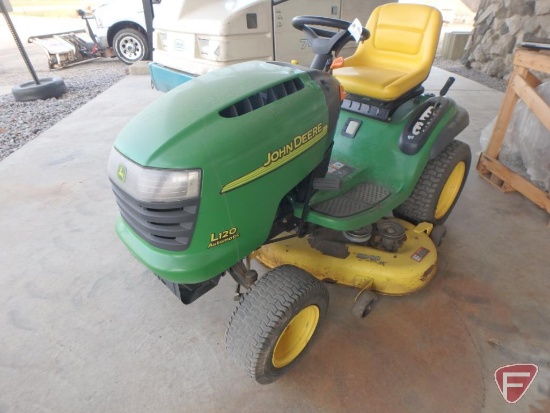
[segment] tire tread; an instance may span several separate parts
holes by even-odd
[[[225,335],[226,348],[236,363],[243,368],[250,377],[261,383],[269,383],[275,380],[280,374],[274,375],[264,369],[265,363],[270,354],[273,347],[272,338],[272,332],[281,326],[281,319],[285,326],[292,317],[293,305],[306,297],[318,294],[328,303],[328,292],[325,285],[320,282],[308,273],[296,267],[289,265],[285,265],[271,270],[254,284],[249,292],[242,296],[238,305],[232,314]],[[319,322],[323,319],[326,306],[321,311]],[[280,368],[281,372],[293,364]]]
[[[33,81],[27,82],[17,85],[12,88],[12,93],[16,102],[22,102],[38,100],[42,100],[59,97],[69,90],[62,79],[58,77],[51,77],[49,78],[43,78],[39,79],[40,83],[38,85]]]
[[[416,224],[423,222],[429,222],[435,225],[441,225],[449,215],[459,197],[466,179],[471,160],[471,153],[468,145],[460,141],[455,140],[448,145],[437,157],[429,161],[421,175],[410,197],[402,204],[393,211],[395,217],[403,219]],[[444,216],[440,219],[435,219],[435,210],[442,189],[447,179],[455,165],[462,160],[466,163],[466,171],[461,188],[453,204]]]
[[[113,40],[113,47],[118,58],[124,63],[128,65],[132,64],[145,59],[148,59],[151,51],[148,42],[147,36],[142,33],[141,31],[131,27],[126,28],[122,29],[115,34]],[[119,53],[119,48],[118,43],[120,38],[125,35],[133,36],[137,38],[142,42],[143,46],[143,55],[140,59],[132,60],[127,59],[122,53]]]

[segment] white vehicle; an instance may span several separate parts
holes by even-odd
[[[100,44],[104,48],[112,47],[115,53],[124,63],[131,64],[150,57],[151,48],[148,42],[145,19],[142,0],[108,0],[94,10],[94,14],[97,27],[93,29],[95,35]],[[152,0],[154,11],[162,0]]]
[[[352,21],[357,17],[364,25],[374,8],[382,4],[395,2],[391,0],[193,0],[166,0],[155,9],[153,41],[153,61],[150,65],[152,84],[158,90],[167,91],[193,77],[217,68],[249,60],[259,60],[298,61],[300,65],[308,66],[313,58],[313,54],[303,33],[293,28],[291,22],[293,17],[300,15],[316,15]],[[342,55],[347,56],[345,48]],[[350,47],[348,54],[355,48]]]

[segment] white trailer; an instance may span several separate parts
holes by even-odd
[[[192,78],[214,69],[248,60],[261,60],[296,61],[303,65],[308,66],[313,58],[313,54],[303,33],[293,28],[291,22],[294,17],[300,15],[317,15],[353,21],[356,17],[364,24],[376,6],[395,1],[381,0],[209,0],[183,0],[181,1],[163,1],[155,11],[153,41],[153,61],[150,66],[153,87],[159,90],[167,91]],[[353,46],[341,53],[345,56],[351,54]]]

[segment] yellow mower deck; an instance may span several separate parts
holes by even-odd
[[[310,237],[290,239],[263,246],[258,250],[256,258],[266,266],[272,268],[285,264],[294,265],[307,271],[320,280],[350,286],[361,289],[370,289],[381,294],[394,295],[405,295],[420,290],[430,282],[437,270],[437,250],[429,235],[433,226],[427,223],[422,223],[416,226],[402,220],[397,220],[406,230],[406,241],[395,254],[359,244],[349,243],[325,242],[322,248],[311,247],[315,244]]]

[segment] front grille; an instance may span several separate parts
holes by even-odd
[[[198,213],[200,198],[174,202],[143,202],[136,200],[121,190],[117,185],[113,184],[112,186],[121,215],[126,222],[136,233],[153,246],[166,250],[175,251],[183,251],[190,245]]]

